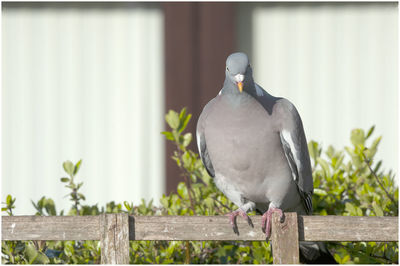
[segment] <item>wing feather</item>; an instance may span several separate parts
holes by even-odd
[[[196,131],[196,135],[197,145],[200,157],[208,173],[211,177],[215,177],[215,172],[208,152],[204,130],[204,125],[208,112],[214,101],[212,99],[204,108],[198,120]]]
[[[292,173],[293,180],[297,185],[302,202],[307,214],[312,214],[312,205],[313,183],[310,159],[305,135],[301,119],[295,107],[291,102],[284,98],[274,97],[266,92],[262,87],[255,83],[255,90],[251,95],[262,105],[269,115],[274,115],[276,118],[279,130],[281,142],[285,155]]]
[[[280,132],[280,136],[283,149],[292,173],[293,178],[298,187],[298,190],[302,199],[302,202],[307,214],[312,214],[312,205],[313,183],[311,166],[307,143],[301,119],[296,109],[289,101],[282,99],[283,105],[283,112],[281,117],[282,121],[282,128]]]

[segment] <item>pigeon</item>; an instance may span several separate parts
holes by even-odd
[[[247,55],[241,52],[232,54],[226,59],[225,79],[223,87],[216,97],[209,101],[205,106],[197,122],[196,137],[200,157],[209,175],[214,178],[214,184],[239,208],[228,215],[231,226],[237,235],[236,217],[241,216],[252,226],[251,220],[247,213],[253,211],[262,213],[262,229],[268,240],[271,234],[272,213],[277,212],[284,220],[284,212],[289,211],[307,215],[312,214],[312,205],[313,183],[311,166],[307,143],[300,115],[293,104],[288,99],[272,96],[253,80],[252,69]],[[299,245],[302,261],[309,263],[336,263],[322,242],[304,242]]]

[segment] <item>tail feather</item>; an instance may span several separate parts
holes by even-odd
[[[304,264],[337,264],[336,260],[334,258],[330,253],[326,247],[326,244],[322,242],[305,242],[301,241],[299,246],[300,248],[300,262]]]

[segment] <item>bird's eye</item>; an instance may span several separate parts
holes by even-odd
[[[226,67],[226,70],[229,71],[229,69],[230,68]]]

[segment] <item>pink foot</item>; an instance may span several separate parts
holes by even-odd
[[[225,216],[228,216],[230,220],[230,223],[232,227],[234,232],[238,235],[239,235],[238,228],[236,222],[236,218],[238,215],[242,217],[247,220],[248,224],[252,227],[254,227],[252,222],[250,218],[247,214],[246,212],[239,208],[231,213],[230,213]]]
[[[262,225],[262,230],[266,235],[267,240],[270,238],[271,234],[271,229],[272,215],[274,212],[278,212],[280,215],[281,222],[283,222],[284,215],[281,209],[273,207],[270,207],[267,212],[264,213],[262,217],[262,222],[261,227]]]

